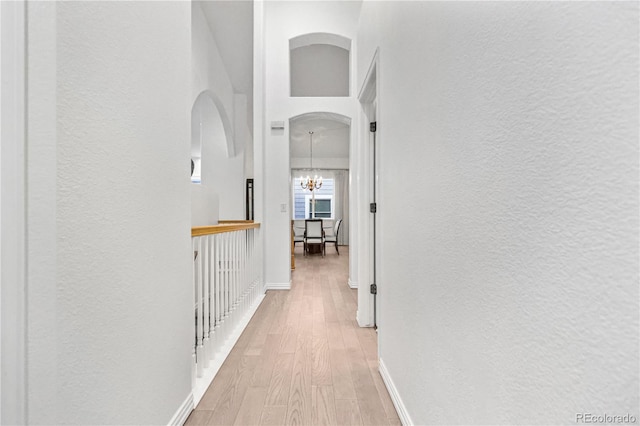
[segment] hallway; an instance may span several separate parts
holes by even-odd
[[[348,247],[340,247],[342,255],[337,255],[333,247],[328,247],[325,259],[318,255],[302,257],[301,248],[296,247],[296,269],[292,274],[292,291],[270,291],[235,346],[210,387],[187,421],[186,425],[281,425],[286,424],[309,425],[400,425],[399,419],[377,369],[377,336],[372,328],[358,328],[355,319],[357,292],[347,286],[349,255]]]

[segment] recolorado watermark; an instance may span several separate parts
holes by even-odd
[[[630,414],[620,415],[600,414],[584,413],[576,413],[576,423],[585,424],[633,424],[637,423],[637,418],[633,415]]]

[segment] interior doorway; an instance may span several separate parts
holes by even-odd
[[[329,112],[310,112],[293,117],[289,119],[290,191],[290,202],[292,242],[292,269],[295,269],[295,254],[302,255],[303,244],[304,221],[308,219],[319,219],[323,221],[323,226],[328,242],[326,251],[339,256],[339,246],[349,246],[350,210],[350,170],[351,117]]]
[[[378,327],[380,323],[379,307],[381,286],[379,280],[380,250],[379,237],[381,231],[379,217],[381,213],[381,207],[378,202],[379,196],[379,167],[380,159],[377,153],[380,140],[379,133],[379,107],[377,74],[378,70],[378,50],[373,58],[358,97],[361,107],[359,123],[360,129],[360,135],[358,147],[359,163],[358,209],[359,229],[359,238],[358,273],[360,280],[358,295],[358,307],[357,322],[362,327]]]
[[[377,297],[378,291],[377,268],[377,201],[377,169],[378,171],[377,163],[378,159],[377,150],[377,125],[376,112],[377,102],[375,97],[372,102],[367,106],[368,111],[369,135],[367,149],[370,152],[368,156],[370,160],[368,167],[370,169],[368,187],[369,185],[369,258],[370,262],[369,266],[370,286],[370,293],[373,299],[373,327],[377,330]]]

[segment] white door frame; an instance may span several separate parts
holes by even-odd
[[[358,288],[358,304],[357,321],[360,327],[374,327],[374,298],[370,291],[370,286],[373,282],[372,271],[373,266],[372,257],[373,250],[371,236],[372,223],[373,219],[370,209],[372,185],[374,177],[372,167],[373,155],[369,122],[378,115],[379,49],[376,49],[358,97],[361,107],[358,123],[359,130],[358,177],[358,243],[359,247],[358,254],[358,274],[360,281]],[[377,235],[380,235],[380,224],[378,219],[377,230]],[[380,255],[379,250],[376,250],[378,259]],[[376,107],[374,112],[374,102]],[[378,243],[376,248],[380,248]]]
[[[0,130],[1,136],[0,165],[0,223],[1,290],[0,295],[0,339],[1,343],[0,360],[2,379],[0,394],[0,420],[2,424],[26,424],[26,239],[25,140],[25,110],[26,104],[25,77],[26,73],[25,54],[25,1],[0,2],[0,79]]]

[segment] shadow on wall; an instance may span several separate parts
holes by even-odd
[[[243,209],[243,169],[244,159],[242,155],[237,155],[234,145],[232,126],[228,115],[219,99],[213,92],[207,90],[200,93],[194,103],[191,116],[191,157],[194,162],[194,172],[192,176],[192,182],[200,188],[192,190],[192,225],[206,225],[215,224],[221,216],[236,215],[241,218]],[[236,214],[236,210],[241,213]]]
[[[216,224],[219,218],[219,198],[210,179],[204,178],[203,171],[207,171],[213,166],[214,156],[205,154],[220,154],[215,151],[224,151],[225,155],[228,151],[224,125],[218,108],[214,100],[214,94],[204,91],[198,95],[193,105],[191,115],[191,158],[193,162],[193,172],[191,178],[191,182],[198,185],[192,185],[191,198],[192,226],[198,226]],[[217,140],[221,146],[216,149],[209,149],[209,145],[214,144]]]

